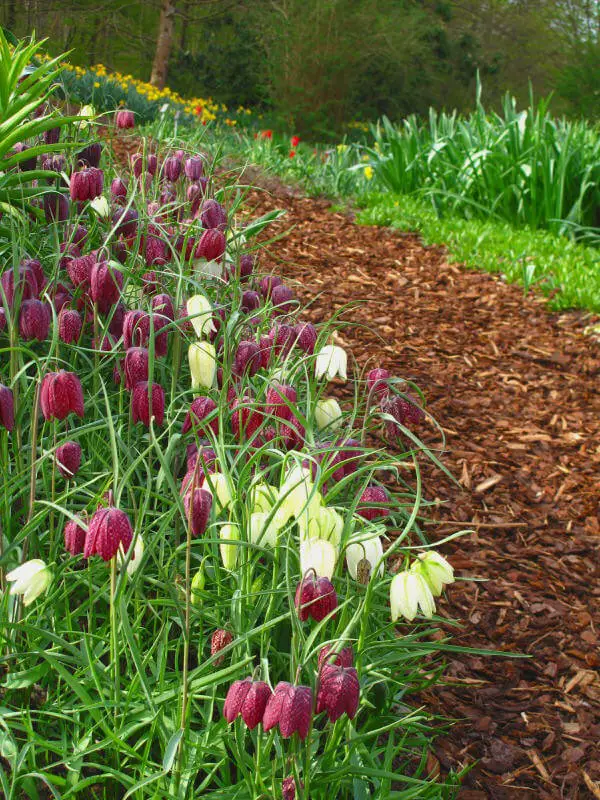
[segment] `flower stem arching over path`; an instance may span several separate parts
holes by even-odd
[[[448,628],[456,644],[525,653],[532,658],[511,660],[450,653],[446,684],[429,691],[423,701],[444,716],[461,719],[436,745],[429,769],[443,771],[481,760],[465,779],[464,798],[512,797],[514,792],[537,798],[582,798],[600,778],[596,749],[600,711],[599,601],[600,525],[598,514],[600,461],[600,344],[582,335],[586,322],[580,314],[549,314],[543,299],[529,295],[493,276],[464,270],[447,262],[443,248],[423,248],[417,237],[354,225],[350,218],[330,210],[326,202],[302,197],[269,183],[270,191],[252,193],[250,205],[260,214],[277,207],[289,212],[269,230],[271,235],[293,229],[270,248],[270,266],[293,282],[302,300],[313,302],[307,313],[313,321],[324,320],[350,302],[360,302],[342,317],[350,323],[339,342],[350,350],[363,368],[382,367],[415,380],[425,393],[429,410],[445,431],[448,451],[442,459],[461,482],[457,487],[430,463],[422,463],[432,516],[447,534],[469,526],[475,533],[447,545],[453,565],[464,574],[488,579],[487,583],[463,582],[452,587],[439,613],[464,623],[459,634]],[[430,425],[422,435],[431,448],[440,447],[440,434]]]

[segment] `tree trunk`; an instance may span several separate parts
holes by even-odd
[[[153,85],[161,89],[165,87],[167,75],[169,58],[173,40],[175,7],[174,0],[162,0],[157,41],[150,82]]]

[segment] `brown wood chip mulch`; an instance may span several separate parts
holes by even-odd
[[[286,276],[302,300],[312,302],[307,318],[325,320],[348,301],[362,301],[346,318],[354,325],[343,330],[341,343],[350,347],[360,365],[384,366],[397,376],[415,380],[426,395],[428,409],[443,427],[448,441],[444,462],[460,481],[458,488],[430,463],[422,462],[427,499],[439,501],[428,535],[438,538],[468,527],[475,532],[443,546],[459,575],[486,578],[486,582],[460,582],[451,587],[439,610],[444,617],[461,620],[462,628],[454,637],[455,644],[523,653],[530,658],[516,659],[450,654],[444,683],[419,698],[431,711],[458,720],[449,733],[436,741],[430,767],[442,772],[478,762],[466,778],[460,797],[466,800],[517,798],[600,798],[600,516],[600,344],[582,335],[585,314],[550,314],[542,298],[528,295],[498,278],[449,265],[443,249],[423,247],[417,237],[354,224],[349,217],[331,211],[326,201],[304,198],[282,188],[250,194],[251,216],[284,207],[288,214],[269,229],[269,234],[293,229],[270,247],[260,264]],[[433,426],[426,426],[421,435],[433,444],[437,439]]]

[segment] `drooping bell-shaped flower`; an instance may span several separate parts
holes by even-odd
[[[270,275],[262,278],[260,282],[260,289],[261,293],[265,299],[269,299],[275,287],[281,285],[283,281],[279,276],[274,275]]]
[[[239,272],[240,280],[244,281],[251,277],[254,272],[256,261],[255,256],[248,254],[244,254],[240,257],[239,268]]]
[[[71,259],[67,262],[66,269],[70,279],[75,287],[86,286],[90,283],[92,269],[96,263],[94,255],[90,254],[83,256],[79,256]]]
[[[184,507],[186,515],[186,523],[190,525],[192,536],[195,538],[204,534],[209,520],[213,502],[213,498],[210,492],[201,488],[195,488],[187,493],[184,497]]]
[[[123,276],[122,272],[107,261],[101,261],[94,264],[91,270],[90,277],[90,292],[92,300],[97,306],[100,313],[104,314],[115,304],[120,300],[123,283]]]
[[[116,555],[121,545],[126,553],[133,539],[133,530],[129,518],[125,512],[113,506],[100,508],[93,514],[88,527],[83,554],[85,559],[97,554],[105,561],[109,561]]]
[[[293,291],[287,286],[280,284],[272,290],[271,297],[271,301],[274,307],[273,309],[273,313],[278,314],[290,314],[298,304],[295,298]]]
[[[318,429],[321,430],[328,427],[331,432],[340,427],[342,420],[342,411],[338,401],[334,398],[323,398],[318,400],[315,406],[315,421]]]
[[[138,212],[133,208],[123,209],[119,208],[113,213],[112,222],[115,227],[116,236],[121,235],[127,238],[131,238],[136,235],[139,216]]]
[[[282,384],[276,384],[268,388],[265,401],[266,409],[266,413],[282,420],[288,421],[294,418],[294,406],[297,401],[297,392],[293,386]]]
[[[98,215],[98,217],[104,220],[108,219],[110,215],[110,207],[107,199],[102,195],[95,198],[90,202],[90,206],[94,212]]]
[[[125,313],[123,320],[122,334],[123,336],[123,346],[126,351],[133,346],[147,346],[148,342],[150,326],[150,320],[147,313],[139,309],[134,309]]]
[[[228,723],[233,722],[239,714],[248,728],[252,730],[262,721],[267,704],[273,695],[270,688],[264,681],[254,681],[250,678],[240,681],[235,681],[228,690],[223,710],[223,714]]]
[[[127,195],[127,186],[121,177],[117,177],[113,179],[111,184],[110,191],[112,199],[116,202],[121,202],[126,199]]]
[[[307,686],[295,686],[287,682],[278,682],[272,695],[268,700],[263,717],[263,729],[267,732],[277,725],[283,738],[290,738],[296,731],[301,741],[307,737],[312,719],[313,699],[312,689]]]
[[[225,236],[222,231],[216,228],[212,228],[204,231],[198,243],[195,253],[195,258],[203,258],[210,262],[221,258],[225,252],[226,248],[226,241]]]
[[[43,203],[45,218],[47,223],[58,222],[62,222],[68,219],[69,215],[69,202],[66,195],[53,191],[44,193],[43,199]]]
[[[191,323],[198,338],[208,338],[210,334],[216,331],[213,316],[213,308],[208,298],[200,294],[196,294],[189,298],[186,304],[187,314],[190,318]]]
[[[349,718],[353,719],[358,709],[360,694],[360,688],[357,671],[354,667],[347,667],[337,664],[324,663],[320,671],[316,711],[320,713],[326,711],[330,721],[334,722],[346,713]]]
[[[133,129],[135,126],[135,119],[134,112],[126,109],[122,109],[116,112],[115,119],[115,123],[117,128],[122,130],[129,129]]]
[[[85,167],[98,168],[100,163],[103,148],[101,142],[92,142],[77,153],[76,159],[78,164],[85,166]],[[91,108],[91,106],[84,106],[82,110],[86,108]],[[93,111],[94,115],[97,112]]]
[[[193,181],[198,181],[203,173],[203,160],[198,156],[192,156],[187,158],[184,164],[184,172],[187,178]]]
[[[240,539],[240,530],[238,524],[227,524],[222,526],[219,533],[220,541],[220,553],[224,568],[229,571],[233,571],[236,568],[238,556],[238,549],[239,545],[237,543]]]
[[[70,413],[74,413],[82,419],[84,415],[84,402],[82,386],[78,376],[74,373],[61,370],[57,372],[47,373],[42,380],[40,392],[40,402],[43,415],[47,421],[54,419],[61,420],[65,419]]]
[[[35,601],[35,599],[45,592],[51,584],[53,575],[50,569],[42,559],[33,559],[23,563],[6,574],[6,579],[9,583],[13,583],[10,589],[10,595],[22,595],[24,606],[28,606]]]
[[[307,572],[313,570],[318,574],[331,579],[337,562],[338,554],[338,549],[331,541],[320,539],[302,539],[300,543],[300,568],[303,575]]]
[[[65,343],[70,344],[78,341],[81,334],[83,323],[82,318],[78,311],[69,308],[65,305],[60,310],[58,317],[58,330],[59,338]]]
[[[256,310],[260,307],[261,301],[260,295],[255,291],[251,290],[247,290],[243,292],[240,305],[241,310],[246,313]]]
[[[235,374],[240,377],[245,374],[251,377],[256,374],[261,367],[261,353],[259,345],[254,340],[244,340],[239,343],[234,359],[233,370]]]
[[[390,498],[386,490],[380,486],[368,486],[361,494],[357,508],[357,513],[365,519],[372,520],[387,516],[391,513],[389,507],[390,502]]]
[[[297,517],[298,526],[300,531],[301,543],[306,540],[313,540],[318,539],[331,542],[337,549],[340,545],[344,524],[344,519],[335,509],[316,503],[310,505],[304,513]]]
[[[263,416],[255,409],[251,396],[245,395],[244,397],[236,398],[231,405],[231,426],[235,437],[239,440],[243,437],[248,441],[252,440],[263,420]]]
[[[40,300],[32,298],[27,300],[22,301],[19,312],[19,331],[22,338],[28,341],[35,340],[42,341],[47,338],[49,331],[51,316],[48,306]]]
[[[142,347],[130,347],[126,352],[123,366],[125,378],[125,388],[130,391],[134,389],[137,383],[143,382],[148,380],[149,370],[149,354],[147,349]]]
[[[182,159],[176,156],[168,156],[163,163],[163,172],[166,178],[174,184],[180,177],[182,168]]]
[[[334,645],[324,645],[320,650],[318,656],[318,665],[319,669],[326,664],[333,664],[345,667],[352,667],[354,662],[354,656],[352,646],[348,646],[334,652]]]
[[[391,375],[387,369],[381,368],[376,368],[367,373],[367,386],[370,396],[376,396],[380,398],[386,395],[389,391],[389,387],[387,382]]]
[[[215,347],[211,342],[201,341],[190,345],[188,351],[188,357],[190,368],[193,389],[211,389],[214,383],[216,371],[216,351]]]
[[[310,616],[317,622],[321,621],[337,608],[337,596],[334,586],[327,577],[318,577],[314,571],[309,571],[297,586],[295,597],[295,604],[300,621],[306,621]]]
[[[14,426],[14,399],[12,390],[8,387],[0,383],[0,426],[4,428],[9,432],[13,430]]]
[[[82,555],[83,553],[87,532],[80,520],[69,520],[65,525],[63,532],[66,550],[73,556]]]
[[[197,397],[191,404],[190,408],[185,418],[182,428],[182,434],[186,434],[189,430],[194,429],[196,433],[205,433],[208,426],[217,437],[219,430],[219,422],[218,415],[213,415],[217,408],[215,401],[208,397]],[[210,422],[206,422],[206,418],[212,415],[213,417]]]
[[[62,476],[69,481],[79,470],[81,463],[82,452],[80,444],[71,440],[56,448],[55,458],[58,469]]]
[[[102,170],[92,167],[88,167],[72,173],[70,180],[70,196],[73,201],[83,202],[88,200],[92,200],[96,197],[103,193],[104,177]]]
[[[10,309],[15,301],[15,296],[20,297],[21,301],[38,297],[40,290],[39,282],[34,269],[30,266],[21,265],[17,269],[11,268],[4,271],[0,279],[1,290],[0,291],[0,306],[2,304],[4,294],[6,298],[6,303]]]
[[[276,511],[274,514],[269,511],[263,512],[258,512],[250,513],[249,526],[249,538],[252,543],[264,547],[276,547],[279,532],[285,523]]]
[[[152,417],[156,425],[160,427],[164,421],[165,397],[164,389],[160,384],[156,383],[151,384],[147,381],[142,381],[134,385],[131,396],[131,402],[132,420],[134,424],[141,422],[148,428]]]
[[[294,329],[297,338],[296,343],[300,350],[307,354],[313,354],[317,339],[317,332],[315,326],[311,323],[297,323]]]
[[[390,600],[392,621],[396,621],[401,615],[409,621],[414,620],[419,607],[426,618],[431,618],[435,610],[435,603],[434,598],[427,582],[422,575],[409,570],[405,570],[395,575],[390,585]]]
[[[214,656],[233,642],[233,636],[231,632],[225,629],[216,629],[211,636],[211,656]],[[215,667],[220,666],[224,661],[225,655],[215,657],[213,661]]]
[[[403,397],[396,395],[392,396],[383,396],[380,406],[382,412],[392,417],[396,422],[389,420],[385,420],[385,425],[387,433],[390,438],[402,436],[402,430],[401,426],[413,425],[417,425],[421,423],[425,417],[424,412],[415,399],[409,396]]]
[[[434,597],[439,597],[445,585],[450,584],[454,582],[454,570],[448,561],[440,554],[435,551],[429,551],[418,554],[418,560],[411,565],[411,571],[421,575],[424,579],[429,587]]]
[[[315,373],[317,380],[325,376],[329,382],[338,376],[344,381],[347,381],[347,355],[344,349],[335,345],[325,345],[319,352],[316,357],[315,366]]]
[[[382,560],[383,554],[383,548],[380,536],[367,537],[366,535],[359,538],[351,539],[346,548],[346,561],[349,572],[352,578],[360,583],[364,584],[368,583],[376,566],[379,564],[378,570],[378,574],[382,575],[384,571],[384,565]]]
[[[227,224],[227,214],[222,205],[211,197],[203,202],[200,218],[202,224],[205,229],[215,229],[224,230]]]

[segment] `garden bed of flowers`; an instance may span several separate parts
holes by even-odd
[[[452,567],[425,539],[419,524],[423,499],[418,456],[436,457],[421,444],[417,433],[427,413],[417,387],[379,368],[364,372],[336,341],[337,319],[316,327],[306,320],[292,288],[275,275],[261,270],[260,243],[277,211],[251,221],[243,212],[243,192],[235,181],[219,178],[212,159],[182,142],[143,143],[126,168],[111,166],[111,153],[78,118],[63,117],[51,104],[60,62],[44,61],[28,74],[37,46],[30,43],[11,49],[0,36],[3,128],[1,134],[0,449],[4,479],[0,500],[1,662],[0,783],[5,797],[259,798],[451,797],[459,778],[443,783],[426,768],[432,729],[426,711],[411,708],[410,693],[436,680],[441,645],[435,622],[436,599],[454,578]],[[328,388],[331,381],[352,382],[354,399],[341,407]],[[131,110],[121,110],[114,116],[115,136],[124,136],[135,123]]]

